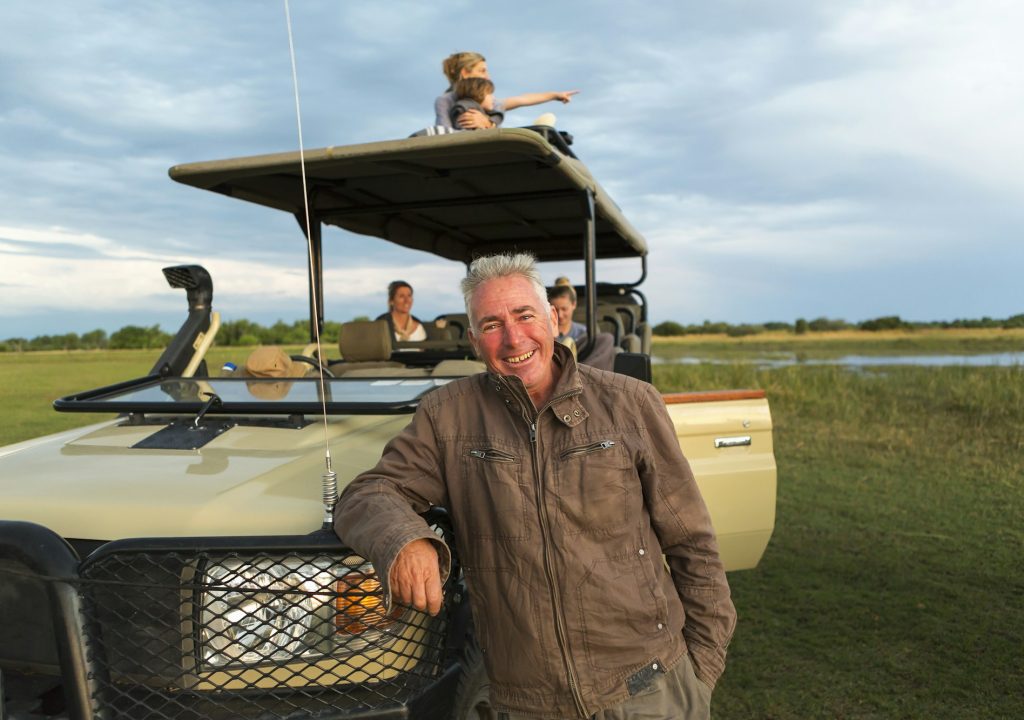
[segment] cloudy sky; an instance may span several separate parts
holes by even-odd
[[[306,148],[402,137],[432,122],[432,99],[445,88],[439,61],[455,49],[485,53],[500,95],[545,90],[580,89],[572,105],[550,107],[576,139],[574,148],[651,245],[651,272],[645,286],[654,320],[755,322],[824,316],[858,320],[892,314],[923,320],[1023,313],[1024,144],[1023,3],[992,0],[844,2],[622,2],[580,1],[495,3],[290,0]],[[214,275],[216,307],[225,319],[292,320],[307,316],[304,249],[294,220],[286,215],[175,184],[165,172],[177,163],[297,149],[298,140],[283,0],[58,1],[2,4],[0,23],[0,338],[158,323],[171,330],[184,318],[184,294],[167,288],[159,269],[169,264],[202,263]],[[386,282],[400,276],[417,287],[416,313],[424,317],[459,308],[455,287],[462,266],[329,229],[326,235],[327,317],[339,320],[383,311]],[[539,109],[510,112],[505,125],[528,124]],[[605,277],[632,279],[638,267],[609,268]]]

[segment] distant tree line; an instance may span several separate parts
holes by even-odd
[[[164,331],[157,325],[146,327],[128,325],[108,335],[100,328],[83,334],[71,333],[56,335],[43,335],[32,338],[10,338],[0,342],[0,352],[109,349],[137,349],[164,348],[169,342],[173,334]],[[310,334],[308,320],[296,321],[290,324],[280,320],[268,327],[244,319],[222,322],[215,340],[216,344],[222,346],[289,345],[303,345],[309,342]],[[337,341],[342,323],[327,321],[321,335],[332,344]]]
[[[669,336],[712,334],[723,334],[733,337],[749,336],[772,331],[788,332],[797,335],[820,332],[847,330],[872,331],[965,328],[1024,328],[1024,314],[1017,314],[1005,319],[995,319],[986,316],[980,319],[959,319],[951,321],[937,321],[925,322],[904,320],[898,316],[885,316],[850,324],[844,320],[821,317],[810,320],[799,318],[793,323],[779,321],[756,324],[733,324],[706,320],[701,324],[684,325],[674,321],[666,321],[654,326],[652,330],[654,335]]]
[[[1018,314],[1002,320],[988,317],[927,322],[906,321],[897,316],[886,316],[855,323],[821,317],[811,320],[799,318],[793,323],[779,321],[756,324],[733,324],[706,320],[702,323],[684,325],[674,321],[665,321],[653,327],[653,335],[666,336],[717,334],[739,337],[774,331],[788,332],[798,335],[827,331],[848,330],[878,331],[883,330],[910,330],[932,328],[1024,328],[1024,314]],[[40,335],[31,339],[11,338],[0,341],[0,352],[113,349],[153,349],[165,347],[173,336],[156,325],[147,327],[128,325],[108,335],[105,330],[99,329],[81,334]],[[280,320],[268,327],[243,319],[223,322],[216,338],[216,344],[222,346],[303,345],[309,341],[309,322],[304,320],[287,323]],[[322,334],[325,341],[333,344],[339,336],[341,322],[326,321]],[[367,320],[364,315],[354,320]]]

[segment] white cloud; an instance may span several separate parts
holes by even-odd
[[[894,288],[918,302],[918,318],[949,299],[948,282],[917,270],[922,256],[984,286],[960,291],[967,316],[975,298],[987,297],[983,314],[1004,315],[1021,310],[1009,261],[984,265],[986,257],[1010,255],[1021,224],[1024,87],[1017,79],[1024,55],[1017,38],[1024,16],[1019,3],[990,1],[814,3],[649,4],[627,12],[612,2],[476,6],[466,3],[341,4],[309,1],[292,3],[307,148],[406,135],[429,121],[431,100],[442,87],[439,60],[454,49],[476,49],[487,54],[500,94],[577,87],[583,91],[571,105],[523,109],[508,117],[513,126],[551,108],[577,139],[576,150],[652,246],[650,278],[644,288],[658,314],[685,301],[685,311],[754,322],[773,292],[782,316],[810,313],[822,297],[821,275],[855,286],[873,266],[890,278],[912,279]],[[289,320],[305,314],[306,276],[294,221],[285,216],[170,186],[165,168],[183,161],[293,149],[296,131],[281,3],[142,3],[123,5],[83,0],[72,13],[16,2],[0,10],[7,36],[0,52],[0,203],[6,209],[0,230],[0,279],[5,317],[46,308],[181,308],[180,294],[164,287],[158,268],[179,262],[203,262],[214,275],[217,305],[241,318],[265,307]],[[345,245],[344,266],[328,248],[327,307],[381,308],[385,283],[401,276],[417,287],[417,309],[440,312],[458,307],[458,266],[421,258],[411,268],[369,244]],[[859,316],[865,301],[851,292],[844,315]],[[758,279],[786,276],[784,293]]]
[[[108,311],[149,305],[163,309],[177,309],[181,304],[179,293],[170,290],[163,280],[161,269],[171,265],[194,263],[189,257],[149,252],[92,234],[75,232],[62,228],[24,228],[0,226],[0,252],[4,258],[0,284],[4,289],[4,301],[0,306],[0,315],[9,316],[70,308]],[[235,317],[251,317],[280,306],[291,317],[302,317],[308,296],[308,274],[302,254],[296,252],[289,260],[271,259],[262,261],[213,255],[201,261],[214,279],[215,307]],[[428,306],[458,311],[462,302],[457,287],[463,271],[456,263],[426,262],[409,265],[380,264],[326,269],[324,274],[325,308],[329,316],[349,317],[351,301],[372,297],[378,298],[383,309],[387,283],[401,277],[420,290]],[[56,257],[48,251],[53,247],[78,247],[90,253],[80,257]]]
[[[836,24],[821,35],[818,50],[851,66],[843,72],[824,79],[780,88],[777,94],[733,118],[729,128],[736,160],[778,169],[784,177],[800,172],[808,182],[826,182],[853,173],[870,172],[880,160],[890,158],[919,163],[920,173],[946,173],[950,178],[984,186],[991,192],[1021,195],[1024,182],[1015,167],[1024,159],[1024,139],[1018,131],[1024,121],[1024,88],[1019,81],[1017,69],[1024,63],[1024,49],[1019,42],[1019,28],[1024,26],[1024,7],[1007,3],[930,5],[925,19],[918,3],[868,3],[838,18]]]
[[[735,257],[800,268],[869,267],[882,260],[890,262],[898,258],[912,258],[919,252],[912,237],[906,238],[898,230],[870,221],[868,209],[853,202],[839,199],[812,202],[783,204],[731,203],[706,196],[661,194],[634,197],[636,222],[644,227],[653,252],[700,257]]]

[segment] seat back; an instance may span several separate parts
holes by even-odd
[[[457,340],[461,330],[442,321],[440,327],[437,320],[432,322],[424,322],[423,325],[428,341],[434,341]]]
[[[384,320],[375,321],[353,321],[342,324],[339,336],[339,351],[343,360],[330,363],[330,369],[336,376],[347,375],[355,371],[394,368],[404,368],[404,364],[390,360],[393,347],[390,325]]]
[[[482,362],[477,360],[463,359],[445,359],[438,363],[431,372],[431,375],[437,377],[458,377],[471,375],[486,371],[486,365]]]
[[[452,339],[466,339],[469,326],[469,319],[467,313],[448,313],[437,316],[436,320],[444,320],[449,331],[449,337]]]
[[[371,362],[390,361],[393,347],[391,332],[386,321],[353,321],[342,323],[339,336],[339,351],[343,360],[347,362]]]
[[[637,328],[641,320],[641,308],[637,305],[619,303],[613,305],[622,318],[624,330],[626,335],[637,333]]]
[[[625,334],[622,319],[617,310],[612,307],[604,305],[597,305],[596,312],[597,329],[599,333],[610,334],[614,345],[618,345]],[[573,321],[586,325],[586,307],[578,306],[573,314]]]

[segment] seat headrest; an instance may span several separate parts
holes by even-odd
[[[390,360],[392,351],[392,339],[390,327],[386,321],[350,321],[342,324],[339,337],[339,351],[343,360],[350,362],[358,362]]]

